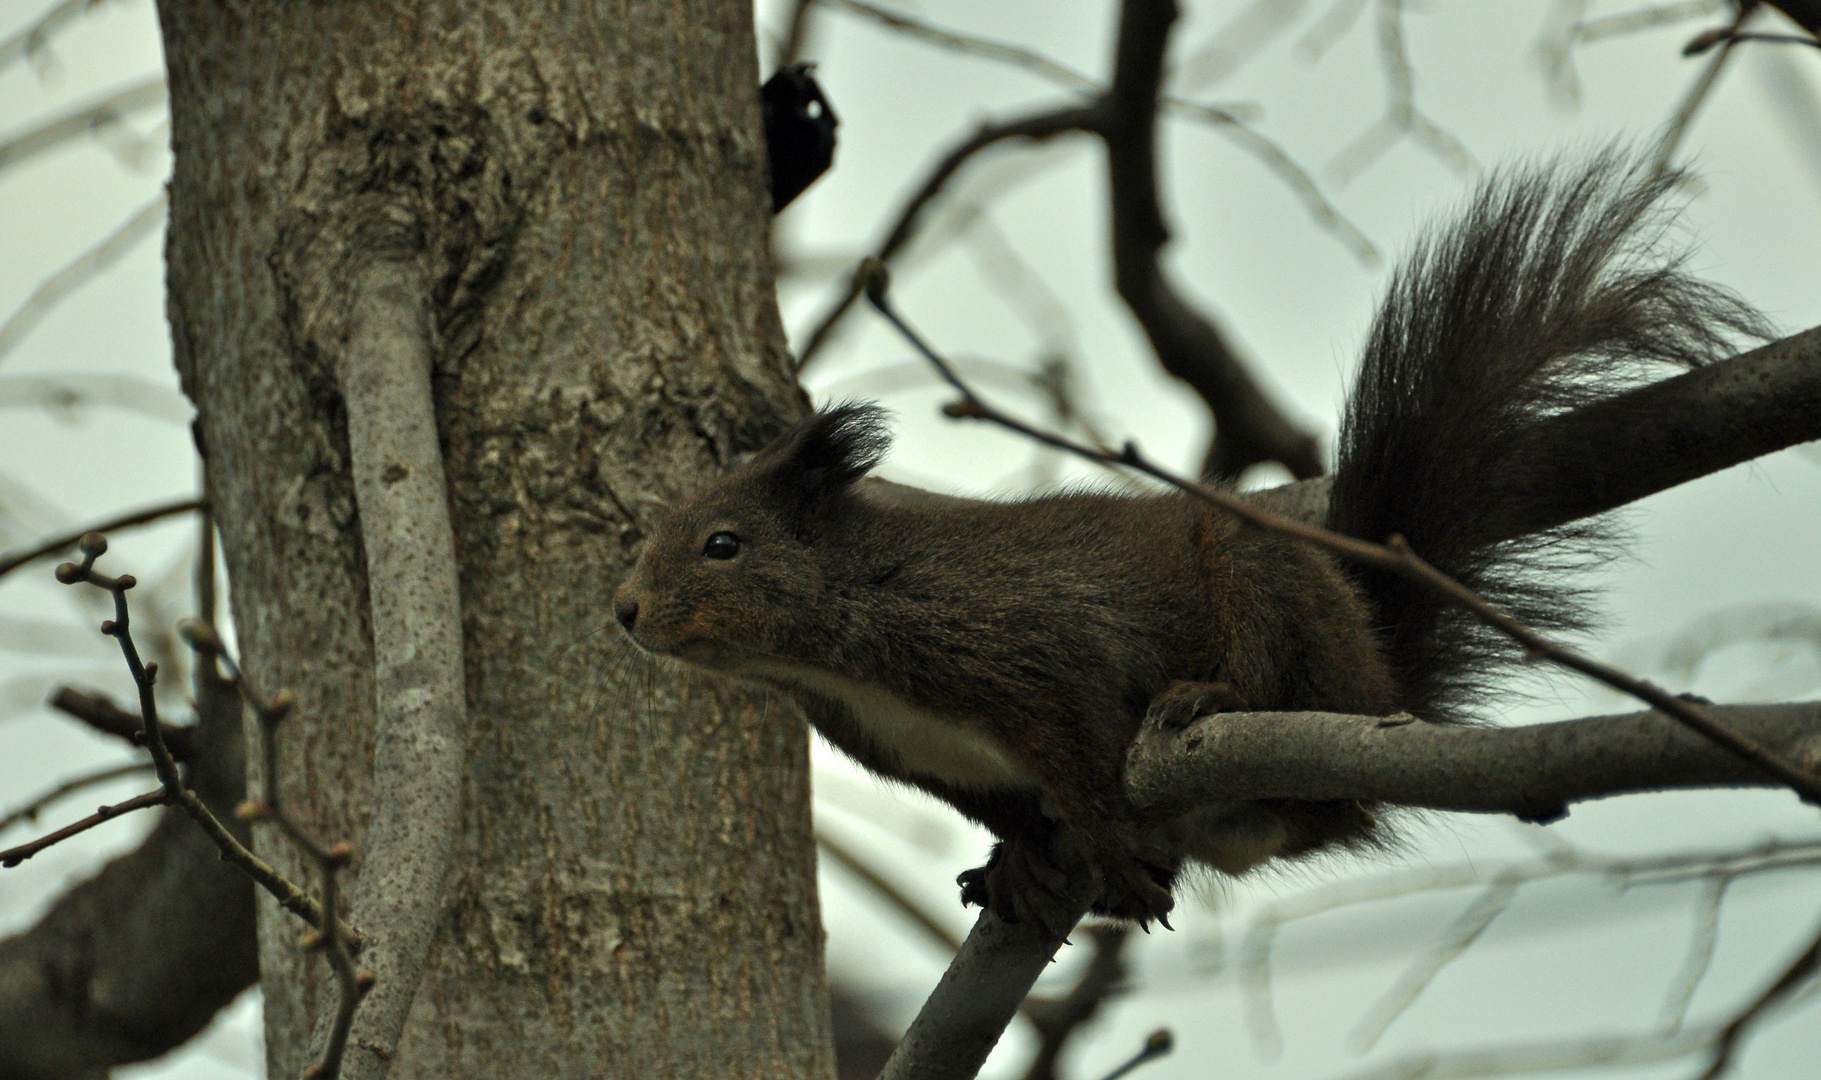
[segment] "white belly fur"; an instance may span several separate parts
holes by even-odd
[[[1035,780],[1001,743],[988,735],[950,719],[923,710],[882,689],[837,674],[799,666],[765,662],[748,669],[742,674],[785,679],[844,704],[858,725],[877,746],[894,754],[903,770],[933,777],[955,786],[977,790],[1037,788]]]

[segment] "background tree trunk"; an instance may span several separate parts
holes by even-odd
[[[798,714],[767,697],[698,683],[629,655],[612,629],[609,598],[653,507],[802,412],[775,309],[750,5],[738,0],[673,5],[445,2],[235,5],[169,0],[159,4],[170,78],[174,164],[168,256],[170,315],[183,385],[197,405],[246,667],[259,689],[292,688],[300,703],[281,740],[284,797],[322,838],[359,840],[369,814],[374,692],[365,569],[334,370],[351,274],[382,245],[428,268],[437,400],[461,575],[469,723],[467,805],[458,880],[392,1076],[825,1076],[832,1068],[808,810],[806,731]],[[297,953],[298,923],[263,903],[259,930],[270,1076],[296,1075],[315,1015],[333,1000],[319,960]],[[287,845],[262,836],[261,853],[296,877],[308,872]]]

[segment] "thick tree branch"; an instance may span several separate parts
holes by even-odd
[[[351,891],[351,913],[367,937],[362,962],[376,980],[353,1024],[342,1074],[360,1080],[385,1077],[419,982],[449,891],[460,813],[466,719],[458,571],[432,393],[429,294],[420,270],[408,263],[381,260],[368,265],[353,284],[353,307],[340,374],[347,409],[350,453],[368,572],[378,697],[373,786],[376,801],[359,874]],[[313,1039],[313,1057],[319,1058],[335,1034],[338,1017],[325,1010]]]
[[[1516,537],[1610,510],[1680,484],[1802,442],[1821,439],[1821,327],[1816,327],[1742,354],[1545,421],[1529,433],[1510,474],[1530,478],[1532,492],[1510,502],[1515,505],[1540,495],[1530,506],[1552,505],[1549,518],[1528,517],[1503,523],[1501,534]]]
[[[1511,475],[1530,477],[1530,491],[1508,505],[1525,505],[1526,513],[1497,523],[1498,536],[1518,537],[1615,509],[1678,485],[1791,446],[1821,438],[1821,326],[1730,358],[1538,423],[1515,452]],[[1247,500],[1261,508],[1309,525],[1325,520],[1330,480],[1320,478],[1247,494]]]
[[[1415,721],[1321,713],[1236,713],[1207,716],[1177,732],[1145,725],[1129,752],[1126,774],[1127,792],[1139,806],[1158,812],[1209,802],[1278,798],[1365,800],[1451,811],[1508,813],[1527,820],[1554,820],[1574,801],[1659,789],[1777,784],[1759,768],[1657,712],[1642,712],[1512,728],[1443,726]],[[1709,707],[1704,711],[1786,759],[1813,769],[1821,765],[1821,702],[1785,705]]]
[[[1297,427],[1271,402],[1215,325],[1185,302],[1167,278],[1161,254],[1170,237],[1159,203],[1157,190],[1155,128],[1164,54],[1177,10],[1174,0],[1129,0],[1123,6],[1111,89],[1102,103],[1099,132],[1107,144],[1116,289],[1146,333],[1162,366],[1201,395],[1215,418],[1215,435],[1203,466],[1203,476],[1226,479],[1261,461],[1280,461],[1301,479],[1323,472],[1319,444],[1314,435]]]

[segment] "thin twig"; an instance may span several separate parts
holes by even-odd
[[[0,867],[16,867],[42,850],[128,812],[164,804],[170,801],[168,793],[161,788],[113,805],[103,805],[93,814],[70,825],[26,843],[0,851]]]
[[[1730,1067],[1738,1047],[1744,1037],[1767,1012],[1821,971],[1821,932],[1817,932],[1804,951],[1756,999],[1725,1026],[1716,1042],[1713,1059],[1700,1080],[1718,1080]]]
[[[141,763],[112,767],[71,778],[38,795],[19,807],[0,816],[0,833],[22,820],[36,823],[40,813],[46,806],[75,792],[122,777],[142,773],[151,768],[150,763]]]
[[[1324,171],[1338,184],[1346,185],[1372,164],[1402,136],[1412,138],[1457,173],[1466,173],[1474,167],[1473,157],[1457,139],[1427,117],[1416,105],[1413,67],[1409,58],[1403,32],[1403,0],[1379,0],[1378,38],[1380,62],[1386,80],[1388,101],[1383,116],[1332,159]]]
[[[1695,919],[1686,956],[1675,977],[1659,1013],[1663,1028],[1668,1031],[1677,1031],[1685,1024],[1692,999],[1712,964],[1717,944],[1721,910],[1725,895],[1735,878],[1728,874],[1721,874],[1707,883],[1700,902],[1695,908]]]
[[[1804,800],[1821,806],[1821,778],[1794,765],[1710,717],[1697,706],[1648,683],[1572,651],[1528,627],[1428,565],[1399,537],[1391,537],[1386,545],[1370,543],[1271,514],[1230,493],[1180,477],[1145,458],[1131,441],[1119,452],[1088,446],[1033,427],[986,405],[955,372],[895,311],[887,298],[888,276],[883,264],[873,260],[861,269],[868,297],[875,307],[962,397],[944,408],[946,415],[984,420],[1089,460],[1132,468],[1269,532],[1300,539],[1348,559],[1397,574],[1447,598],[1524,647],[1529,658],[1543,660],[1580,672],[1641,700],[1761,768],[1796,791]]]
[[[189,498],[129,511],[111,519],[49,538],[30,548],[14,552],[0,553],[0,577],[30,562],[59,554],[77,546],[84,537],[91,533],[105,533],[153,522],[170,516],[202,510],[208,505],[205,499]]]
[[[326,957],[338,984],[337,1007],[322,1057],[303,1071],[303,1076],[312,1080],[335,1080],[339,1075],[356,1011],[362,1000],[376,983],[371,972],[355,972],[348,944],[339,931],[339,871],[345,866],[350,854],[348,846],[343,843],[325,851],[313,850],[323,874],[323,904],[328,931],[321,935]]]
[[[1734,50],[1735,42],[1727,39],[1691,85],[1659,139],[1652,167],[1655,175],[1663,175],[1669,172],[1674,155],[1698,111],[1710,95]],[[1742,4],[1736,17],[1725,32],[1729,34],[1737,34],[1758,9],[1755,5]]]
[[[1050,111],[1002,123],[983,125],[975,134],[945,154],[910,199],[900,209],[892,229],[871,258],[890,262],[913,236],[923,209],[939,195],[950,178],[974,155],[1001,142],[1016,139],[1043,141],[1063,133],[1092,129],[1099,116],[1092,108],[1070,108]],[[839,322],[861,294],[864,282],[857,268],[840,297],[823,316],[800,351],[798,361],[799,374],[816,358]]]
[[[1159,1029],[1150,1035],[1141,1049],[1136,1055],[1107,1074],[1101,1080],[1118,1080],[1143,1065],[1167,1055],[1173,1049],[1173,1037],[1169,1029]]]
[[[1717,30],[1697,36],[1683,50],[1684,57],[1698,55],[1719,43],[1754,42],[1780,44],[1793,44],[1821,48],[1821,40],[1809,35],[1805,35]]]
[[[961,940],[901,890],[841,844],[818,831],[816,841],[819,848],[891,905],[952,954],[961,948]]]
[[[97,243],[43,281],[0,327],[0,360],[4,357],[56,303],[117,261],[162,224],[166,207],[166,195],[161,193]]]
[[[1725,0],[1684,0],[1684,2],[1661,5],[1618,14],[1580,21],[1573,26],[1573,36],[1580,42],[1589,43],[1613,36],[1669,24],[1712,13],[1725,7]]]
[[[51,33],[86,8],[94,5],[97,0],[61,0],[29,25],[0,42],[0,69],[23,57],[31,55],[44,47]]]
[[[316,864],[322,878],[322,903],[324,926],[305,939],[306,949],[322,949],[336,979],[339,993],[319,1059],[302,1073],[312,1080],[336,1080],[340,1072],[356,1011],[377,980],[372,972],[355,970],[352,951],[361,943],[350,940],[341,918],[340,873],[352,858],[352,846],[342,843],[325,846],[297,822],[285,809],[278,784],[277,733],[295,706],[295,697],[287,691],[268,697],[259,695],[211,625],[199,620],[187,620],[180,629],[184,637],[199,654],[220,665],[241,688],[260,721],[264,789],[261,798],[247,801],[236,814],[244,821],[273,823]]]
[[[81,562],[60,564],[56,578],[64,584],[89,583],[108,590],[114,597],[116,618],[102,623],[102,632],[117,639],[139,691],[144,745],[151,753],[160,784],[171,800],[199,824],[221,851],[223,858],[240,868],[278,900],[279,904],[319,930],[323,924],[323,909],[314,898],[240,843],[182,780],[176,762],[164,740],[154,692],[157,666],[142,663],[131,636],[126,594],[137,582],[131,575],[107,576],[93,570],[95,560],[106,551],[106,539],[98,533],[87,534],[78,544]],[[358,941],[358,931],[344,925],[340,931],[352,941]]]
[[[1501,875],[1458,917],[1441,938],[1368,1008],[1348,1037],[1353,1049],[1361,1053],[1371,1050],[1392,1024],[1415,1003],[1444,968],[1467,951],[1509,906],[1516,894],[1520,882],[1512,875]]]
[[[120,121],[126,113],[162,104],[166,97],[164,79],[158,76],[119,89],[98,100],[44,123],[26,132],[0,142],[0,169],[51,149],[62,143]]]

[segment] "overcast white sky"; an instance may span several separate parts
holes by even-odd
[[[1404,1053],[1503,1044],[1556,1035],[1646,1033],[1686,956],[1702,887],[1577,879],[1529,885],[1363,1057],[1347,1035],[1481,894],[1470,888],[1383,903],[1294,925],[1278,935],[1276,1001],[1286,1050],[1273,1061],[1254,1054],[1235,969],[1243,920],[1261,905],[1355,875],[1470,864],[1487,871],[1557,838],[1608,856],[1745,845],[1769,837],[1821,837],[1821,822],[1784,794],[1713,793],[1614,800],[1527,835],[1498,820],[1450,819],[1420,826],[1406,855],[1230,886],[1133,950],[1138,987],[1080,1040],[1067,1075],[1094,1078],[1131,1053],[1152,1027],[1172,1025],[1179,1050],[1144,1076],[1327,1077],[1376,1068]],[[1313,63],[1296,46],[1330,7],[1296,2],[1292,26],[1223,79],[1209,82],[1206,44],[1242,3],[1199,0],[1176,36],[1177,91],[1196,100],[1241,103],[1387,260],[1369,266],[1315,222],[1280,178],[1210,125],[1173,119],[1163,134],[1166,205],[1179,237],[1170,255],[1185,290],[1220,318],[1295,412],[1329,433],[1387,267],[1422,222],[1459,201],[1471,179],[1407,139],[1345,183],[1323,169],[1380,115],[1386,102],[1376,34],[1381,4],[1361,1],[1356,24]],[[1085,404],[1107,431],[1190,468],[1205,442],[1203,410],[1161,374],[1108,287],[1101,160],[1083,140],[983,160],[949,204],[986,208],[970,229],[945,228],[896,274],[900,306],[948,351],[1030,367],[1043,352],[1064,349],[1079,363]],[[152,233],[0,355],[0,548],[120,509],[193,490],[193,464],[163,323],[159,234]],[[1431,0],[1404,19],[1419,108],[1481,164],[1651,134],[1671,113],[1701,63],[1679,57],[1679,45],[1716,15],[1580,48],[1578,108],[1550,96],[1533,55],[1548,3]],[[980,122],[1061,101],[1062,93],[1030,72],[907,40],[832,4],[821,9],[808,53],[843,122],[836,168],[779,221],[790,251],[841,267],[869,246],[935,154]],[[1637,511],[1638,557],[1608,573],[1612,618],[1595,651],[1647,666],[1667,638],[1711,614],[1772,605],[1793,625],[1821,618],[1821,456],[1811,444],[1647,500]],[[1686,147],[1705,181],[1688,214],[1700,269],[1752,299],[1789,331],[1821,323],[1821,51],[1746,48],[1693,126]],[[168,165],[159,106],[0,171],[0,318],[158,196]],[[38,707],[48,687],[69,680],[127,693],[125,673],[46,569],[0,583],[0,805],[123,754]],[[1030,451],[1002,436],[935,417],[943,396],[921,378],[894,375],[909,356],[877,323],[861,315],[807,379],[818,397],[881,396],[901,421],[888,472],[909,481],[976,493],[1013,491],[1030,482]],[[49,50],[0,66],[0,144],[89,99],[158,74],[156,23],[150,0],[109,0],[59,33]],[[960,932],[972,921],[954,902],[953,873],[979,859],[985,841],[938,805],[884,794],[829,754],[819,754],[822,825],[875,858]],[[1814,873],[1743,878],[1728,891],[1711,967],[1692,1000],[1691,1024],[1716,1017],[1753,992],[1821,918]],[[836,871],[826,872],[823,891],[833,974],[864,988],[889,1019],[905,1022],[946,961]],[[898,7],[955,30],[1017,43],[1100,79],[1106,70],[1114,15],[1109,0],[922,1]],[[1736,644],[1670,681],[1726,701],[1813,695],[1821,688],[1821,642],[1796,639]],[[136,842],[141,823],[118,823],[0,875],[0,928],[27,926],[61,885]],[[127,1077],[257,1076],[256,998],[248,998],[200,1043]],[[1740,1077],[1812,1076],[1821,1048],[1814,996],[1757,1037]],[[176,524],[121,538],[119,564],[150,580],[178,568],[190,531]],[[1561,682],[1537,704],[1509,709],[1512,721],[1627,709],[1619,700]],[[786,322],[799,337],[814,321],[835,281],[828,276],[783,289]],[[0,41],[49,7],[48,0],[0,5]],[[48,382],[99,404],[48,411],[23,404],[42,397]],[[1018,303],[1003,297],[1008,249],[1031,281]],[[760,3],[762,56],[769,46],[782,3]],[[1689,1076],[1687,1062],[1625,1070],[1626,1077]],[[1021,1034],[988,1067],[1016,1076]],[[131,793],[132,785],[95,792],[74,807]],[[174,580],[169,617],[182,614],[183,584]],[[1594,2],[1589,18],[1639,5]]]

